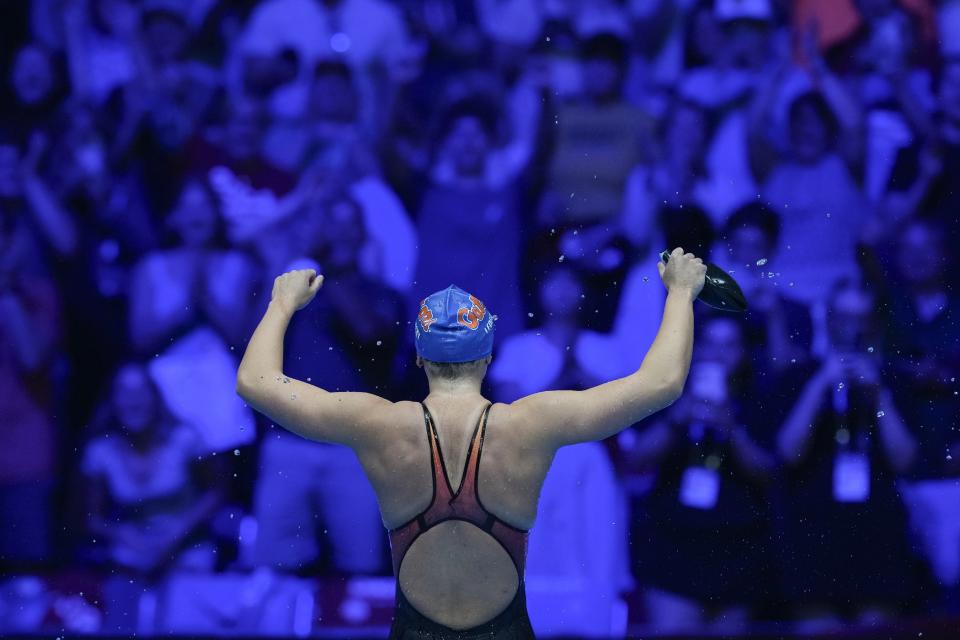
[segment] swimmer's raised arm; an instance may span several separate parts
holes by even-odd
[[[323,277],[311,269],[288,272],[276,278],[270,304],[250,340],[238,370],[236,391],[248,404],[288,430],[310,439],[347,445],[358,450],[374,443],[383,436],[380,427],[387,422],[393,403],[373,394],[348,392],[329,392],[314,385],[283,375],[283,342],[285,333],[293,314],[311,301],[322,285]]]
[[[655,339],[637,371],[632,374],[583,391],[549,391],[530,395],[512,404],[520,424],[531,433],[536,443],[552,448],[586,441],[601,440],[670,405],[681,395],[690,368],[693,339],[693,314],[692,303],[703,287],[706,268],[701,259],[678,248],[673,251],[667,264],[659,263],[660,276],[668,290],[661,324]]]

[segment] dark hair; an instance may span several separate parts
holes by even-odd
[[[776,213],[763,203],[751,202],[740,207],[731,214],[724,227],[724,234],[727,239],[738,229],[749,227],[759,228],[764,234],[772,246],[776,246],[778,242],[781,228],[780,220]]]
[[[802,108],[807,107],[812,109],[824,124],[827,130],[827,139],[830,144],[834,143],[839,133],[839,123],[836,115],[824,96],[819,91],[811,90],[803,93],[794,98],[790,104],[788,114],[788,122],[792,125]]]
[[[703,209],[695,205],[686,205],[682,207],[663,207],[659,214],[659,224],[663,232],[668,249],[682,247],[684,251],[693,253],[698,257],[707,259],[716,236],[716,232],[710,219]]]
[[[0,147],[12,146],[16,148],[18,154],[22,154],[25,147],[25,140],[23,132],[15,131],[12,127],[6,126],[0,126]]]
[[[353,78],[353,73],[349,66],[341,60],[337,59],[321,59],[314,66],[314,78],[322,76],[336,76],[348,82],[352,82]]]
[[[175,23],[186,30],[190,26],[186,17],[183,13],[168,6],[156,5],[152,6],[148,3],[141,13],[141,25],[145,27],[150,23],[157,20]]]
[[[227,224],[222,215],[220,199],[212,186],[204,176],[194,173],[187,173],[181,180],[175,190],[169,191],[154,205],[159,205],[164,213],[164,217],[169,217],[178,206],[184,194],[189,187],[196,186],[200,188],[208,199],[213,210],[214,220],[214,233],[210,245],[222,249],[230,246],[227,235]],[[160,245],[165,248],[170,248],[178,246],[181,240],[173,229],[168,229],[164,232]]]
[[[455,380],[477,374],[485,361],[486,357],[480,359],[464,362],[455,363],[437,362],[424,359],[424,368],[431,374],[436,377],[447,380]]]
[[[457,121],[464,118],[472,118],[477,119],[489,137],[494,138],[497,134],[499,118],[499,112],[497,108],[485,99],[477,98],[466,98],[454,102],[443,111],[436,129],[436,140],[444,140]]]
[[[590,37],[583,41],[580,48],[580,57],[587,60],[594,59],[603,59],[612,62],[622,69],[627,66],[629,50],[625,41],[614,33],[601,33]]]

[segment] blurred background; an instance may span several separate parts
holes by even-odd
[[[551,388],[582,389],[636,370],[657,329],[665,293],[655,268],[659,250],[681,246],[727,269],[742,285],[752,308],[741,316],[698,306],[694,363],[682,400],[608,441],[562,449],[548,478],[530,545],[527,579],[531,617],[541,636],[960,637],[960,308],[954,287],[960,210],[960,1],[922,0],[2,0],[0,9],[0,635],[384,637],[394,602],[387,541],[372,492],[350,450],[295,438],[251,411],[234,393],[236,366],[279,272],[319,267],[327,284],[286,335],[286,373],[332,390],[366,390],[397,400],[425,397],[425,378],[414,365],[412,320],[422,297],[453,282],[481,298],[500,321],[486,392],[499,402]]]

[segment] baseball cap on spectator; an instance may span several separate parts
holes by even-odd
[[[750,20],[766,22],[772,20],[773,16],[770,0],[716,0],[714,8],[715,17],[722,22],[737,20]]]

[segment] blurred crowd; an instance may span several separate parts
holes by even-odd
[[[297,439],[252,412],[234,393],[236,365],[280,272],[315,267],[327,280],[315,301],[293,319],[286,341],[285,373],[330,390],[366,390],[397,400],[424,397],[426,381],[414,364],[412,319],[423,296],[456,282],[498,315],[497,344],[485,391],[504,403],[547,388],[582,389],[636,370],[656,331],[665,294],[655,269],[658,251],[679,246],[723,267],[741,283],[751,308],[741,316],[698,306],[694,363],[681,401],[610,440],[563,450],[549,477],[532,539],[529,584],[576,585],[552,598],[555,614],[540,619],[568,632],[612,624],[623,593],[641,593],[640,618],[654,631],[743,630],[756,620],[787,620],[805,630],[901,616],[960,614],[960,309],[953,279],[960,228],[960,0],[36,0],[0,2],[0,564],[5,577],[85,567],[105,575],[106,619],[82,623],[113,632],[131,629],[144,593],[168,577],[242,570],[292,576],[390,575],[388,552],[375,498],[350,450]],[[19,603],[35,588],[22,582],[0,584],[0,624],[29,627]]]

